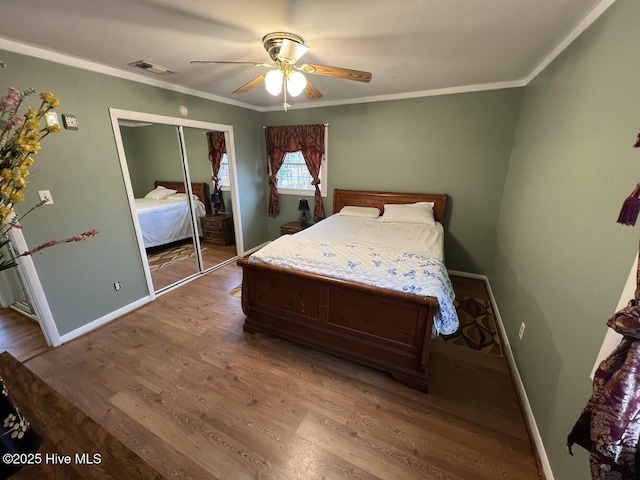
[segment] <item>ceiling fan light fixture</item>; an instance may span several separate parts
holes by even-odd
[[[306,77],[299,71],[296,71],[289,74],[287,81],[287,91],[292,97],[296,97],[302,93],[306,87],[307,83]]]
[[[271,95],[275,96],[279,95],[282,90],[284,76],[282,71],[278,69],[275,69],[268,72],[265,77],[265,85],[266,89]]]
[[[286,39],[282,43],[279,50],[277,55],[277,59],[282,62],[287,64],[292,65],[298,61],[309,49],[306,45]]]

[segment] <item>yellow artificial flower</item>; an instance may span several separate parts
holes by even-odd
[[[59,101],[55,95],[51,93],[46,92],[42,92],[41,94],[40,92],[40,97],[43,101],[44,102],[51,106],[51,108],[58,108],[60,105]]]
[[[12,194],[11,199],[11,203],[16,204],[22,202],[24,199],[24,195],[22,191],[16,191]]]
[[[46,126],[45,128],[48,133],[58,133],[60,130],[60,125],[58,124],[57,124],[50,126]]]
[[[35,162],[35,160],[30,156],[28,156],[22,160],[21,165],[22,166],[27,167],[32,166]]]
[[[34,153],[38,153],[41,149],[40,143],[34,139],[18,139],[18,147],[21,152],[27,154]]]
[[[13,211],[13,209],[11,206],[7,205],[0,205],[0,216],[5,217],[9,216]]]
[[[13,182],[16,187],[21,189],[25,187],[26,186],[26,182],[24,178],[21,176],[17,178],[14,178]]]
[[[3,179],[7,180],[8,181],[12,179],[13,177],[13,173],[11,169],[5,168],[0,172],[0,173]]]

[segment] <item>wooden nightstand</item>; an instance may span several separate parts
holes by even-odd
[[[293,221],[284,224],[280,226],[281,235],[294,234],[310,226],[310,224],[308,223],[304,225],[299,221]]]
[[[215,215],[211,214],[201,218],[202,235],[205,242],[217,245],[231,245],[235,243],[233,219],[232,214],[221,214]]]

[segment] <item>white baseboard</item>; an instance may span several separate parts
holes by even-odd
[[[256,251],[271,243],[271,241],[268,241],[244,252],[243,256],[245,256],[255,252]]]
[[[511,370],[512,374],[528,428],[544,473],[546,480],[554,480],[554,476],[545,449],[523,382],[516,364],[498,307],[488,279],[485,275],[449,270],[450,274],[463,277],[472,278],[484,281],[486,286],[496,322],[496,325],[500,332],[500,336],[504,343],[502,347],[506,360]]]
[[[144,305],[151,301],[150,297],[146,296],[139,300],[125,306],[78,328],[60,337],[61,342],[64,343],[68,342],[88,333]]]

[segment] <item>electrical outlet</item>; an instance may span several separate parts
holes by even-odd
[[[522,340],[525,329],[525,324],[526,323],[522,322],[520,327],[519,330],[518,335],[520,340]]]
[[[115,291],[117,291],[121,290],[121,283],[119,281],[115,281],[117,282],[114,282],[114,287]]]

